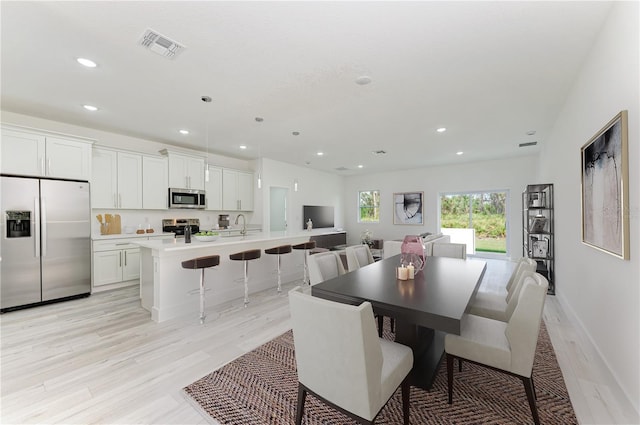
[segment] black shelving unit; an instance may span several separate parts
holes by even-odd
[[[533,259],[537,262],[537,272],[546,277],[549,282],[548,294],[555,294],[555,282],[554,263],[555,259],[554,238],[554,201],[553,184],[534,184],[527,186],[522,195],[522,209],[523,255]]]

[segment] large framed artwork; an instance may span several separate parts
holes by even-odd
[[[582,168],[582,242],[602,251],[623,259],[629,260],[629,224],[628,195],[629,191],[628,158],[628,130],[627,111],[621,111],[581,148]]]
[[[405,192],[403,193],[394,193],[393,199],[394,201],[394,224],[406,224],[423,225],[423,192]]]

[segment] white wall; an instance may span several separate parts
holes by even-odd
[[[459,192],[493,190],[508,190],[510,200],[508,207],[508,242],[512,259],[522,257],[521,194],[527,184],[544,183],[537,180],[537,155],[505,159],[417,169],[393,172],[352,176],[346,178],[345,193],[345,225],[349,244],[359,243],[361,231],[372,230],[374,238],[388,239],[401,239],[407,234],[417,234],[425,232],[439,232],[439,194],[446,192]],[[393,225],[393,192],[424,191],[423,225]],[[379,190],[381,194],[380,224],[361,224],[357,222],[358,214],[358,192],[365,190]]]
[[[270,220],[269,211],[270,207],[269,192],[270,187],[283,187],[289,189],[288,232],[299,232],[303,230],[302,205],[334,206],[335,222],[335,228],[341,228],[345,226],[343,219],[344,215],[343,195],[344,178],[341,176],[264,158],[257,167],[261,173],[263,181],[262,188],[256,197],[256,202],[263,207],[255,209],[254,222],[261,222],[264,229],[268,229]],[[294,182],[297,178],[299,191],[294,192]]]
[[[561,113],[541,155],[540,172],[543,180],[555,183],[556,207],[556,257],[557,295],[567,312],[572,313],[587,333],[636,409],[640,411],[640,254],[639,236],[640,168],[639,127],[640,121],[639,88],[639,2],[617,2],[571,90]],[[628,109],[629,127],[629,175],[630,261],[625,261],[599,251],[581,243],[581,169],[580,148],[620,111]]]

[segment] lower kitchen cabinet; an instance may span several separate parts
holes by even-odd
[[[139,246],[134,242],[142,240],[161,238],[166,238],[167,236],[160,235],[156,236],[146,236],[142,238],[125,238],[97,240],[93,240],[92,265],[92,293],[128,286],[138,285],[140,274],[140,251]]]

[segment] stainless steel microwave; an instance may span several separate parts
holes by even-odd
[[[206,205],[206,198],[204,190],[189,189],[173,188],[169,188],[169,208],[205,209]]]

